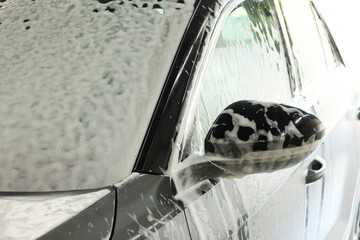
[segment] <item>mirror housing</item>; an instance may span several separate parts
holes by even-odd
[[[227,161],[232,162],[232,167],[228,170],[235,171],[239,174],[248,174],[264,172],[270,172],[288,167],[294,165],[303,159],[312,152],[319,145],[320,141],[325,134],[325,127],[317,117],[300,109],[286,105],[273,103],[253,101],[239,101],[230,105],[222,111],[213,124],[208,133],[205,139],[205,153],[213,158],[216,156],[220,156],[224,159],[218,163],[225,166]]]
[[[271,172],[293,166],[298,163],[313,152],[319,145],[323,136],[325,135],[325,127],[317,117],[298,108],[282,104],[254,101],[239,101],[230,105],[221,112],[209,130],[205,140],[205,154],[194,153],[178,165],[171,174],[178,193],[183,192],[190,192],[189,189],[201,185],[205,180],[222,177],[236,177],[240,178],[249,174]]]

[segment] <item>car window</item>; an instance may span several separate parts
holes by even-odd
[[[239,100],[251,99],[267,101],[283,102],[292,97],[290,85],[291,78],[288,72],[289,71],[284,47],[282,43],[282,39],[274,9],[270,3],[265,1],[245,1],[236,7],[227,18],[222,28],[211,57],[200,84],[199,91],[194,108],[191,112],[190,120],[186,130],[185,138],[182,144],[183,152],[182,158],[195,151],[203,151],[203,141],[208,130],[213,122],[221,111],[230,104]]]
[[[293,1],[291,0],[281,0],[280,3],[285,19],[285,20],[291,41],[293,53],[298,65],[302,88],[305,88],[328,71],[328,70],[333,68],[338,61],[334,56],[334,51],[329,44],[329,37],[327,32],[324,28],[323,24],[319,18],[319,15],[314,12],[314,9],[308,0]]]
[[[84,0],[75,1],[65,0],[63,1],[0,1],[0,187],[0,191],[41,191],[83,189],[109,186],[126,177],[131,173],[138,153],[176,52],[194,9],[194,1],[178,2],[171,1],[153,2],[134,1]]]

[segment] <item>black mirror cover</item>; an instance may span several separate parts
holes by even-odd
[[[226,158],[237,159],[241,158],[250,152],[259,152],[271,150],[276,150],[287,149],[309,145],[318,141],[325,135],[325,127],[317,117],[302,110],[297,108],[281,104],[255,101],[238,101],[228,106],[219,116],[215,121],[209,131],[205,139],[205,152],[214,154]]]

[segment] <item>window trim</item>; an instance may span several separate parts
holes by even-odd
[[[313,13],[315,19],[317,16],[326,32],[329,42],[335,53],[335,56],[339,62],[339,63],[344,65],[345,67],[345,64],[339,50],[333,37],[323,17],[312,0],[309,0],[309,3]],[[316,20],[315,20],[318,31],[318,32],[320,32],[320,30]],[[320,33],[319,33],[320,37],[322,43],[323,45],[323,41],[321,37]],[[337,68],[338,66],[339,65],[335,65],[334,68]]]
[[[203,0],[196,0],[193,14],[190,20],[187,28],[179,45],[177,52],[170,69],[146,133],[133,168],[133,172],[147,173],[150,174],[162,175],[164,170],[167,169],[168,161],[172,147],[172,139],[175,139],[177,135],[177,126],[181,119],[181,111],[184,105],[188,89],[191,82],[191,76],[203,51],[204,43],[207,35],[208,19],[215,14],[212,9],[218,8],[219,2],[212,2],[207,4],[207,7],[203,7]]]

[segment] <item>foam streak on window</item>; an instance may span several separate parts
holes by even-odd
[[[196,108],[191,114],[193,119],[185,131],[185,141],[182,143],[183,149],[182,159],[193,152],[198,151],[203,151],[203,142],[207,132],[214,121],[222,110],[235,101],[244,100],[253,100],[279,102],[285,102],[292,98],[290,87],[290,78],[288,74],[288,67],[280,33],[274,10],[269,2],[265,1],[250,1],[248,0],[239,5],[228,17],[223,27],[206,70],[198,99],[198,103]]]

